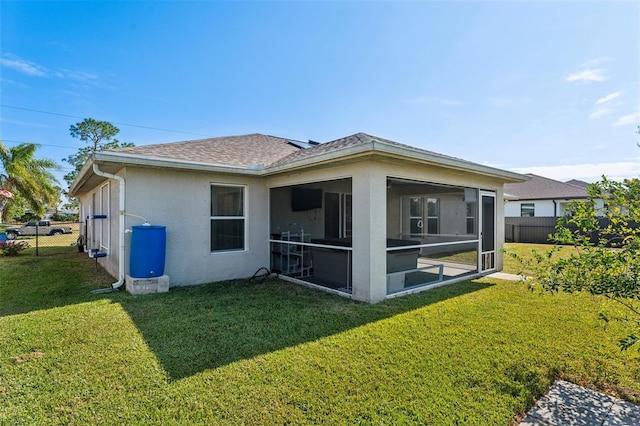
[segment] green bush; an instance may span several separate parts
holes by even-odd
[[[19,216],[14,216],[14,220],[17,222],[24,222],[41,220],[41,216],[31,212],[27,212]]]
[[[0,251],[6,256],[15,256],[25,249],[29,248],[29,244],[25,241],[8,241],[6,242],[0,241]]]
[[[54,213],[51,217],[50,219],[53,221],[62,222],[77,222],[78,220],[79,215],[77,214],[58,213]]]
[[[533,275],[531,285],[541,285],[543,289],[554,292],[561,291],[572,293],[585,291],[595,295],[601,295],[616,302],[619,307],[625,308],[623,313],[599,314],[606,321],[613,319],[630,324],[633,329],[629,334],[619,339],[620,348],[627,349],[635,345],[640,346],[640,225],[640,179],[626,179],[620,182],[610,180],[603,176],[602,181],[588,185],[588,199],[570,202],[567,215],[559,219],[555,233],[550,239],[566,246],[556,246],[544,252],[532,251],[531,256],[523,257],[506,249],[507,255],[522,263],[523,268]]]

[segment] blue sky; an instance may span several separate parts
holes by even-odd
[[[565,180],[576,178],[594,182],[602,173],[613,179],[640,176],[640,137],[635,133],[640,122],[640,2],[589,1],[359,2],[0,2],[0,139],[8,146],[27,141],[42,144],[37,154],[60,162],[82,145],[69,135],[69,126],[86,117],[109,121],[121,128],[118,139],[140,145],[255,132],[303,140],[328,141],[360,131],[483,164]]]

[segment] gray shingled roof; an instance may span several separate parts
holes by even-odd
[[[439,163],[447,167],[457,168],[500,177],[506,182],[521,181],[522,175],[481,165],[453,157],[440,154],[364,133],[359,133],[322,144],[303,142],[261,134],[254,133],[245,135],[220,137],[169,143],[123,148],[97,152],[93,160],[86,163],[80,175],[71,187],[71,192],[80,193],[82,187],[94,178],[91,166],[98,164],[106,173],[116,173],[123,164],[134,164],[161,167],[191,168],[195,170],[234,169],[240,172],[258,175],[266,175],[297,167],[313,165],[315,161],[319,162],[341,158],[343,151],[346,158],[351,154],[378,152],[382,155],[388,154]],[[365,149],[359,150],[359,145]]]
[[[117,149],[114,152],[152,157],[164,158],[202,163],[244,167],[250,164],[263,164],[267,167],[273,163],[291,154],[298,152],[301,149],[289,143],[286,139],[256,133],[247,135],[220,137],[162,144],[148,145]]]
[[[586,198],[587,194],[585,188],[581,188],[577,186],[565,183],[533,174],[526,174],[532,178],[524,183],[509,183],[505,184],[504,189],[505,194],[511,195],[521,200],[548,199],[573,199]]]
[[[354,147],[362,144],[366,144],[374,142],[382,142],[391,145],[409,149],[460,161],[465,161],[460,159],[443,155],[386,139],[360,132],[356,134],[325,143],[306,149],[295,152],[287,156],[272,164],[272,166],[280,165],[309,158],[318,155],[332,152],[347,148]]]
[[[590,183],[581,180],[573,179],[571,180],[565,182],[565,183],[570,185],[579,187],[584,188],[586,189],[589,184]]]
[[[250,164],[262,164],[266,167],[281,165],[310,158],[319,155],[374,142],[378,142],[453,159],[460,160],[456,158],[446,156],[393,141],[363,133],[359,133],[332,141],[320,144],[304,149],[291,143],[287,139],[254,133],[246,135],[221,137],[160,144],[122,148],[112,151],[126,154],[130,154],[158,158],[164,158],[210,164],[245,167]]]

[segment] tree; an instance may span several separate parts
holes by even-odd
[[[24,219],[28,214],[31,210],[29,205],[20,194],[15,194],[13,198],[7,203],[3,213],[3,217],[5,221],[26,221],[22,219]]]
[[[48,206],[57,205],[60,199],[60,194],[56,186],[57,182],[50,170],[59,168],[53,160],[35,158],[35,152],[39,146],[31,143],[23,143],[7,149],[0,141],[0,188],[14,193],[17,198],[25,202],[37,214],[43,214]],[[2,223],[5,211],[12,201],[7,197],[0,197],[0,223]]]
[[[528,266],[536,272],[531,282],[533,286],[539,285],[547,291],[584,292],[603,296],[614,301],[622,307],[623,314],[614,316],[600,315],[607,321],[612,318],[627,321],[633,329],[629,334],[619,340],[620,348],[625,349],[640,343],[640,179],[626,179],[621,182],[612,181],[603,176],[602,181],[588,186],[588,200],[574,202],[570,205],[569,214],[558,221],[556,232],[551,238],[559,244],[569,245],[569,247],[555,246],[544,254],[534,252],[534,262]],[[604,208],[598,208],[598,199],[604,200]],[[567,256],[566,249],[571,250]]]
[[[90,157],[96,152],[111,149],[134,146],[134,144],[126,142],[120,143],[115,137],[120,131],[117,127],[106,121],[100,121],[90,118],[83,119],[83,121],[70,126],[70,135],[90,145],[79,149],[77,153],[69,156],[63,160],[69,163],[74,169],[63,177],[66,182],[70,187],[83,166]]]

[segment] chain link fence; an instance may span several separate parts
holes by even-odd
[[[68,252],[77,248],[79,233],[80,223],[76,221],[71,222],[37,221],[23,223],[5,223],[0,226],[0,238],[9,242],[24,242],[28,244],[30,248],[34,248],[36,256],[45,255],[49,255]]]

